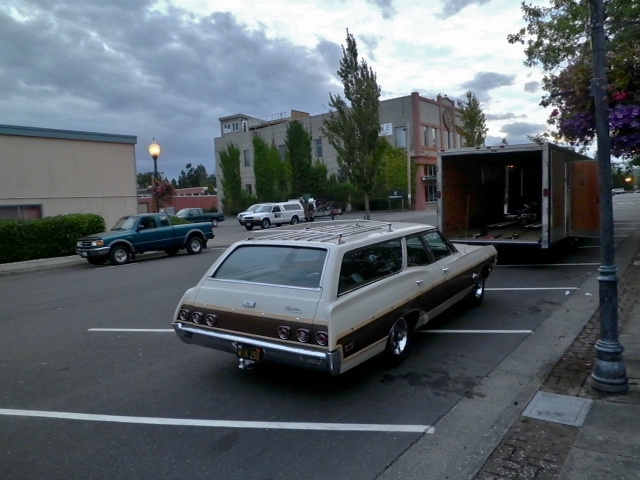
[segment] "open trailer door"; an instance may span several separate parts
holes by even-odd
[[[570,225],[570,235],[576,237],[600,237],[600,210],[598,173],[598,164],[597,160],[589,159],[591,160],[579,160],[570,162],[570,202],[571,206]]]

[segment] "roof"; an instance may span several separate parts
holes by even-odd
[[[315,244],[354,244],[376,235],[381,242],[386,238],[394,238],[401,235],[434,228],[433,226],[420,223],[397,223],[362,220],[354,221],[341,221],[329,224],[315,225],[301,229],[292,229],[280,230],[276,233],[262,234],[248,238],[247,241],[252,242],[300,243]]]
[[[102,133],[65,130],[34,127],[4,125],[0,125],[0,135],[18,136],[72,140],[77,140],[101,142],[114,143],[137,144],[137,136]]]

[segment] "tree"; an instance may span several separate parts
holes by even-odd
[[[380,129],[379,110],[380,89],[377,83],[376,75],[363,59],[359,62],[355,38],[347,30],[346,47],[342,46],[343,55],[338,72],[344,87],[344,99],[339,95],[330,95],[329,105],[331,110],[328,117],[323,122],[322,131],[336,151],[338,163],[349,181],[356,189],[364,194],[365,204],[365,218],[369,219],[369,198],[375,190],[382,162],[382,150],[379,134]]]
[[[477,97],[469,90],[465,93],[466,101],[458,100],[457,106],[460,111],[460,116],[461,124],[456,127],[458,132],[464,141],[466,147],[484,146],[488,130],[486,126],[486,118],[481,108]]]
[[[282,190],[283,186],[282,181],[285,177],[284,168],[280,158],[279,151],[275,145],[269,145],[266,141],[256,134],[253,135],[254,160],[254,172],[256,180],[256,195],[259,202],[263,202],[281,200],[286,193],[286,182],[284,183],[285,187],[285,191]]]
[[[144,173],[138,173],[137,176],[137,183],[138,187],[145,188],[146,188],[151,186],[153,182],[153,172],[148,172]]]
[[[301,122],[294,120],[288,124],[287,128],[285,141],[286,149],[286,158],[290,166],[291,182],[291,193],[297,197],[307,193],[319,194],[309,184],[311,169],[312,171],[312,138],[310,133],[305,130]]]
[[[225,150],[219,151],[220,161],[220,165],[222,172],[222,184],[224,196],[223,203],[227,214],[238,213],[243,206],[243,196],[240,171],[240,150],[235,144],[228,144]]]
[[[209,175],[208,175],[205,167],[201,164],[195,167],[193,167],[191,163],[186,163],[186,171],[182,170],[179,176],[177,184],[177,188],[187,188],[208,186],[209,180]]]
[[[547,72],[543,80],[543,87],[550,95],[542,101],[542,106],[554,106],[548,123],[557,129],[556,135],[574,145],[586,145],[593,140],[595,133],[595,110],[593,97],[589,88],[593,73],[589,21],[590,17],[589,2],[577,0],[550,0],[550,7],[521,4],[527,26],[507,37],[508,42],[525,44],[526,66],[540,65]],[[607,55],[607,89],[610,107],[609,116],[612,155],[631,159],[640,155],[640,34],[638,22],[628,20],[640,18],[640,3],[626,0],[608,0],[607,5],[606,27],[608,32]]]

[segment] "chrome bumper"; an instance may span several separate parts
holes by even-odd
[[[235,354],[237,344],[245,344],[260,347],[264,350],[264,361],[273,362],[304,368],[336,375],[340,374],[341,360],[340,351],[324,352],[305,348],[279,344],[275,342],[261,340],[243,336],[202,329],[179,322],[173,322],[172,326],[179,337],[184,343],[195,344],[210,348]]]
[[[80,256],[84,258],[91,257],[100,257],[109,255],[110,247],[106,246],[107,247],[92,248],[88,249],[76,248],[76,253]]]

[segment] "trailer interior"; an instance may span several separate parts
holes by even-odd
[[[443,233],[452,240],[467,243],[503,245],[549,247],[556,241],[567,238],[572,228],[577,229],[591,230],[598,225],[597,210],[590,206],[597,204],[597,184],[587,178],[595,173],[594,162],[575,161],[561,151],[550,151],[551,160],[545,170],[542,150],[520,150],[516,151],[503,151],[498,154],[461,153],[443,157],[441,165],[441,200],[439,204]],[[576,187],[573,192],[569,187],[572,176]],[[580,207],[571,212],[571,205]]]

